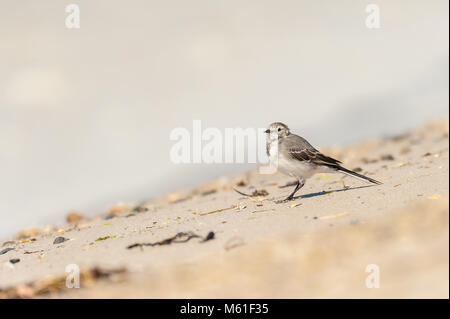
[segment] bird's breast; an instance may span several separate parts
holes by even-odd
[[[301,179],[306,179],[310,177],[316,173],[316,165],[306,161],[300,161],[296,159],[282,155],[278,156],[278,169],[281,173],[295,177]]]

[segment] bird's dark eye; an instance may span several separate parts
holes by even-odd
[[[278,128],[278,131],[281,131],[281,128]]]

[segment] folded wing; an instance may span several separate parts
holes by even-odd
[[[290,147],[287,152],[295,159],[299,161],[313,163],[319,165],[323,165],[332,167],[336,168],[340,166],[341,162],[340,161],[327,156],[314,149],[303,149],[296,147]]]

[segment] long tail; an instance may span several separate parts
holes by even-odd
[[[348,175],[358,178],[362,180],[368,181],[375,184],[379,185],[383,183],[373,179],[357,173],[353,171],[347,169],[343,167],[339,166],[338,168],[337,166],[337,170]]]

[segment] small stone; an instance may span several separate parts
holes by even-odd
[[[12,258],[14,259],[10,259],[9,261],[12,265],[13,264],[20,262],[20,259],[18,258]]]
[[[53,243],[54,244],[59,244],[65,242],[67,239],[61,236],[57,237],[56,237]]]
[[[215,235],[215,233],[211,231],[210,231],[204,239],[203,241],[208,241],[214,239]]]

